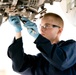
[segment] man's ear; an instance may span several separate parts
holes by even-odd
[[[63,30],[63,28],[59,28],[58,34],[61,34]]]

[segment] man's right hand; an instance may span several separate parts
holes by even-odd
[[[17,16],[10,16],[8,20],[9,20],[10,24],[11,24],[15,27],[15,31],[18,32],[20,32],[22,29],[19,17]]]

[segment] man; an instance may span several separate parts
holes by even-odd
[[[32,55],[28,55],[25,53],[24,52],[22,39],[21,32],[22,28],[21,27],[20,20],[18,16],[11,16],[9,17],[9,21],[15,28],[16,33],[13,43],[9,46],[8,51],[8,56],[11,60],[12,58],[13,66],[13,70],[22,74],[23,75],[76,75],[76,41],[72,40],[63,41],[59,41],[59,38],[63,30],[64,24],[64,23],[61,17],[58,15],[54,13],[47,13],[42,17],[40,25],[40,33],[38,32],[36,24],[32,22],[26,18],[22,17],[21,20],[26,23],[24,23],[24,27],[26,27],[29,34],[35,38],[35,42],[33,42],[37,45],[36,46],[40,52],[37,56]]]

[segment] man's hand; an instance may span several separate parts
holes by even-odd
[[[15,27],[15,31],[18,32],[20,32],[22,29],[19,17],[17,16],[10,16],[8,20],[9,20],[10,24],[11,24]]]
[[[24,17],[21,18],[21,19],[24,23],[24,25],[27,29],[28,33],[34,37],[36,39],[38,37],[39,33],[37,27],[37,25],[26,18]]]

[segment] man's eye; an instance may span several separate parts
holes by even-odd
[[[52,25],[52,27],[56,27],[60,28],[60,26],[54,25]]]
[[[46,24],[45,27],[48,27]]]
[[[45,27],[49,27],[49,25],[45,25]]]
[[[52,25],[52,27],[58,27],[56,25]]]

